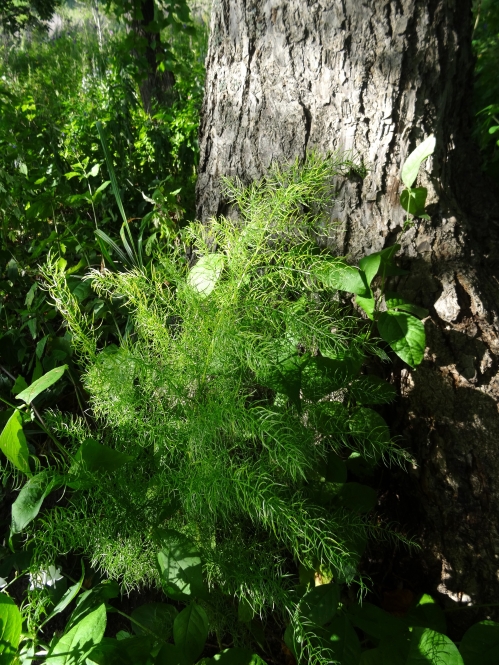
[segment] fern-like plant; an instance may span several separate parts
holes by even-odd
[[[68,550],[84,553],[96,567],[128,589],[162,583],[157,553],[174,531],[194,542],[203,563],[203,580],[212,594],[235,596],[257,612],[274,607],[285,610],[293,606],[296,564],[319,572],[325,579],[352,580],[368,534],[379,529],[366,515],[376,502],[375,493],[362,485],[347,482],[347,469],[357,462],[400,461],[405,455],[392,441],[385,421],[371,406],[390,401],[394,395],[392,388],[366,371],[369,356],[384,355],[371,335],[371,323],[346,309],[332,285],[345,263],[320,246],[325,207],[334,195],[333,178],[347,175],[356,165],[342,157],[322,159],[312,156],[301,166],[272,170],[266,178],[246,188],[236,182],[226,182],[227,190],[239,212],[238,219],[218,218],[206,226],[193,223],[175,245],[164,249],[149,273],[139,268],[125,272],[94,271],[87,277],[100,297],[123,301],[133,320],[133,332],[117,346],[100,347],[98,329],[80,309],[55,261],[44,269],[50,293],[65,318],[84,369],[84,378],[95,420],[91,430],[84,421],[53,414],[47,420],[60,438],[64,438],[73,461],[66,470],[66,504],[45,512],[29,526],[37,536],[36,562],[45,565]],[[114,462],[91,463],[93,458]]]

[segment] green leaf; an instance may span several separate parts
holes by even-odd
[[[79,581],[75,584],[68,588],[60,600],[47,617],[40,626],[40,628],[50,621],[54,616],[60,613],[65,610],[68,605],[76,598],[81,589],[85,576],[85,571],[83,561],[81,563],[82,570],[82,574]]]
[[[418,188],[404,189],[400,196],[400,203],[403,209],[417,217],[419,217],[425,213],[425,209],[427,194],[427,189],[423,187],[416,187]]]
[[[49,371],[31,385],[25,390],[18,394],[16,398],[21,400],[28,404],[30,404],[39,394],[58,381],[62,376],[68,367],[67,365],[62,365],[64,366],[57,367]]]
[[[153,662],[151,655],[154,649],[155,641],[153,637],[144,635],[142,636],[135,636],[122,639],[118,641],[118,652],[122,660],[117,662],[116,665],[120,665],[129,662],[133,665],[149,665]]]
[[[226,649],[207,660],[208,665],[213,665],[216,663],[220,663],[220,665],[265,665],[265,661],[258,655],[247,649],[238,647],[234,648]]]
[[[464,635],[460,644],[460,652],[465,665],[497,665],[499,650],[499,623],[490,620],[486,620],[475,624],[468,629]]]
[[[382,261],[382,256],[380,252],[376,252],[364,257],[360,260],[359,265],[360,269],[365,273],[367,284],[370,286],[373,279],[377,274]]]
[[[329,657],[336,661],[342,665],[358,665],[361,653],[361,647],[359,639],[346,614],[342,613],[333,618],[332,622],[327,626],[327,630],[331,632],[329,648],[330,653]]]
[[[336,501],[338,502],[346,508],[359,513],[365,513],[370,511],[377,505],[377,492],[373,489],[365,485],[354,482],[350,482],[343,485],[336,497]]]
[[[94,177],[98,175],[100,169],[100,165],[101,164],[97,163],[92,168],[87,174]]]
[[[106,580],[101,582],[91,589],[82,593],[77,600],[76,606],[66,624],[66,630],[70,629],[78,623],[81,619],[89,614],[93,609],[111,599],[118,597],[120,589],[117,583],[111,580]]]
[[[401,633],[405,634],[406,628],[404,623],[401,619],[394,617],[383,610],[365,601],[362,605],[357,604],[350,607],[347,614],[354,625],[362,630],[368,635],[376,639],[391,638]]]
[[[383,450],[390,446],[391,442],[389,429],[384,419],[374,410],[364,407],[358,407],[352,411],[349,421],[349,428],[352,435],[356,440],[358,445],[362,447],[364,453],[368,456],[377,456],[383,452]]]
[[[203,608],[196,603],[192,602],[178,614],[174,621],[173,632],[175,644],[181,651],[189,663],[194,663],[203,651],[208,634],[208,619],[206,613]]]
[[[163,645],[154,660],[154,665],[191,665],[191,663],[187,660],[182,651],[178,646],[168,643]]]
[[[382,665],[463,665],[463,661],[455,644],[446,636],[427,628],[416,627],[410,632],[401,633],[382,639],[379,646],[382,656]]]
[[[374,375],[362,376],[353,381],[349,389],[349,395],[354,398],[357,403],[361,405],[390,403],[396,398],[396,390],[388,381]]]
[[[127,226],[127,220],[120,194],[114,168],[113,162],[107,146],[106,138],[104,132],[101,121],[97,121],[96,125],[104,152],[106,163],[110,177],[113,192],[124,223]]]
[[[431,596],[427,594],[423,594],[416,604],[412,607],[404,618],[406,625],[411,627],[415,626],[429,628],[437,632],[445,634],[447,626],[446,622],[445,613]]]
[[[328,455],[325,476],[325,481],[331,483],[345,483],[347,478],[347,468],[345,463],[335,452],[331,451]]]
[[[172,600],[189,600],[191,596],[203,597],[206,593],[206,587],[203,580],[201,560],[198,549],[189,539],[179,532],[172,530],[163,530],[161,534],[162,547],[157,556],[163,590]]]
[[[417,177],[419,169],[423,161],[433,154],[436,143],[435,136],[431,135],[424,141],[409,155],[404,164],[401,171],[401,178],[405,186],[411,188]]]
[[[201,257],[196,264],[190,271],[187,278],[187,282],[191,288],[197,291],[200,296],[207,297],[213,290],[221,275],[224,265],[224,257],[220,254],[212,253]]]
[[[366,313],[368,317],[372,320],[374,319],[374,314],[376,302],[374,297],[365,298],[360,296],[356,296],[355,301],[359,307],[361,307]]]
[[[0,593],[0,664],[7,665],[14,662],[18,652],[18,646],[20,641],[22,626],[22,617],[18,608],[12,599],[5,593]]]
[[[382,657],[381,652],[378,648],[374,649],[370,649],[362,653],[359,663],[359,665],[383,665]]]
[[[392,292],[385,292],[385,301],[388,309],[399,309],[410,313],[419,318],[424,318],[430,314],[426,309],[410,303],[405,299],[397,294]]]
[[[426,342],[426,338],[424,326],[417,318],[405,312],[390,310],[382,313],[378,320],[378,329],[381,336],[391,347],[399,357],[412,367],[415,367],[421,363],[424,357],[424,353]]]
[[[0,436],[0,448],[10,462],[18,469],[27,475],[31,475],[29,464],[29,452],[22,426],[22,417],[20,411],[15,410],[7,422]]]
[[[315,356],[308,359],[304,364],[301,375],[301,388],[303,396],[306,400],[316,401],[344,387],[346,382],[351,378],[352,372],[352,364],[349,359],[334,359],[322,356]]]
[[[49,665],[77,665],[85,662],[85,659],[96,645],[100,642],[104,635],[106,624],[106,609],[104,603],[95,610],[89,614],[59,639],[50,650],[45,662]]]
[[[309,590],[302,599],[300,603],[300,611],[303,617],[315,624],[322,626],[330,621],[336,613],[338,607],[340,596],[339,588],[337,584],[332,583],[316,586]]]
[[[112,472],[119,468],[133,459],[132,457],[107,446],[101,444],[91,438],[87,438],[81,445],[74,457],[75,464],[71,467],[70,472],[74,472],[81,465],[85,469],[91,472]]]
[[[240,598],[238,605],[238,620],[244,623],[248,623],[252,620],[254,616],[254,612],[249,602],[244,598]]]
[[[138,635],[148,635],[152,633],[161,640],[166,642],[172,636],[173,622],[178,613],[177,609],[172,605],[164,603],[150,603],[135,608],[131,614],[133,631]],[[144,628],[148,629],[149,633]]]
[[[52,490],[60,484],[60,479],[54,475],[51,471],[45,470],[28,480],[28,481],[21,490],[12,506],[12,522],[11,529],[12,533],[20,533],[38,514],[44,500]]]
[[[335,261],[330,263],[327,267],[323,267],[316,275],[324,284],[327,287],[347,292],[366,297],[369,297],[370,291],[364,272],[355,267]]]
[[[13,395],[17,395],[28,387],[28,385],[26,381],[23,376],[19,375],[18,375],[12,388],[11,387],[11,392]]]

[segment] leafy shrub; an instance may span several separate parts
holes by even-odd
[[[353,165],[334,158],[326,161],[311,158],[305,166],[274,172],[248,189],[228,184],[245,224],[227,219],[215,220],[208,229],[193,223],[185,230],[198,261],[191,269],[180,244],[159,255],[151,276],[137,269],[126,273],[92,272],[91,285],[100,297],[124,301],[134,323],[134,333],[116,346],[100,346],[98,330],[80,309],[55,261],[45,272],[51,293],[71,332],[73,344],[85,368],[84,380],[98,428],[92,433],[83,421],[54,414],[49,421],[74,459],[66,474],[66,483],[76,491],[67,494],[67,505],[50,510],[32,525],[36,565],[43,565],[70,550],[83,552],[95,566],[128,589],[162,582],[156,559],[165,537],[164,528],[183,534],[199,549],[209,589],[247,601],[254,611],[291,607],[293,595],[288,557],[331,578],[352,580],[367,535],[381,530],[364,515],[375,506],[375,494],[362,485],[346,482],[348,458],[361,456],[370,466],[380,460],[401,462],[405,454],[391,441],[385,421],[370,406],[392,400],[393,391],[368,374],[360,374],[371,354],[383,355],[366,322],[344,310],[327,278],[346,265],[316,244],[321,228],[320,210],[330,195],[331,176],[348,171]],[[85,446],[120,453],[115,467],[99,473],[74,460],[85,459]]]

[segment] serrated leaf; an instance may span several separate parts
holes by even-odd
[[[198,294],[204,297],[208,296],[214,289],[221,275],[224,265],[224,257],[220,254],[212,253],[201,257],[196,264],[190,271],[187,278],[187,282],[191,288],[198,292]]]
[[[419,217],[425,213],[425,209],[427,194],[427,189],[419,186],[418,188],[404,189],[400,196],[400,203],[403,209],[414,216]]]
[[[475,624],[468,629],[461,640],[460,647],[460,652],[465,665],[497,665],[499,650],[499,623],[487,620]]]
[[[206,613],[203,608],[193,601],[176,616],[173,626],[173,631],[175,646],[179,648],[189,663],[194,663],[201,654],[204,649],[205,643],[208,636],[208,619]]]
[[[29,464],[29,452],[22,426],[22,417],[20,411],[15,410],[7,422],[0,436],[0,448],[10,462],[18,469],[27,475],[31,475]]]
[[[377,322],[380,335],[391,347],[399,357],[412,367],[415,367],[421,363],[424,357],[426,338],[424,326],[417,318],[405,312],[390,310],[381,314]]]
[[[13,534],[22,532],[25,528],[38,514],[45,498],[60,482],[51,471],[45,470],[28,480],[28,481],[21,490],[12,506],[12,519],[11,530]]]
[[[402,168],[401,174],[401,178],[405,186],[411,188],[417,177],[419,169],[423,161],[433,154],[436,143],[435,136],[431,135],[416,148],[407,158]]]
[[[49,371],[23,391],[16,396],[17,399],[20,399],[26,403],[29,404],[42,392],[55,383],[61,378],[68,366],[69,365],[62,365],[64,366],[57,367]]]
[[[22,625],[22,617],[18,608],[12,599],[5,593],[0,593],[0,663],[7,665],[14,662],[17,654],[21,635]]]

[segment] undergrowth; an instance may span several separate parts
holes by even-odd
[[[70,551],[84,553],[94,566],[129,590],[160,583],[156,560],[162,528],[174,529],[188,536],[199,547],[210,591],[245,599],[256,613],[272,608],[291,611],[297,563],[330,579],[352,581],[369,532],[389,533],[365,515],[365,486],[346,482],[346,460],[362,458],[366,464],[402,462],[404,454],[391,439],[385,421],[369,406],[392,400],[394,390],[368,373],[369,357],[385,354],[371,335],[371,324],[344,308],[335,290],[327,286],[328,276],[344,264],[320,246],[324,206],[332,198],[332,176],[347,175],[356,164],[335,156],[325,160],[313,157],[286,170],[274,169],[266,178],[245,189],[238,183],[226,182],[227,190],[240,211],[238,220],[222,218],[206,226],[191,224],[183,235],[192,253],[190,261],[180,240],[158,256],[154,268],[126,272],[94,271],[87,276],[99,297],[123,301],[134,321],[133,332],[118,345],[101,347],[98,328],[80,308],[55,260],[44,270],[51,295],[65,319],[84,370],[83,378],[96,422],[92,432],[84,420],[53,413],[47,420],[72,456],[89,436],[128,456],[126,463],[112,473],[91,473],[72,461],[64,504],[46,512],[30,525],[35,548],[34,567],[44,566]]]

